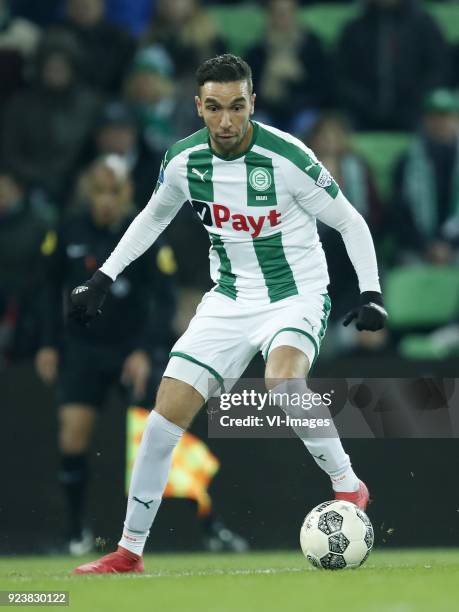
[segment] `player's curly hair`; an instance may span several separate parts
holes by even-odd
[[[196,77],[198,89],[208,81],[212,81],[223,83],[236,81],[247,80],[250,92],[253,90],[252,71],[247,62],[240,57],[232,54],[223,54],[207,60],[202,63],[198,68],[196,72]]]

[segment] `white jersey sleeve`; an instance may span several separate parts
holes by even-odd
[[[114,250],[100,269],[105,274],[114,280],[130,263],[142,255],[155,241],[166,228],[178,212],[187,198],[180,184],[177,169],[179,160],[176,158],[165,167],[164,161],[161,167],[157,184],[153,194],[148,203],[132,222]]]
[[[303,211],[340,232],[349,257],[358,277],[360,292],[369,291],[381,292],[376,255],[371,233],[365,220],[346,198],[326,168],[317,159],[312,151],[302,143],[295,139],[295,143],[302,149],[309,159],[303,170],[299,168],[299,164],[289,166],[289,175],[288,179],[294,198]]]
[[[370,231],[366,222],[359,212],[355,209],[340,191],[334,200],[330,201],[317,216],[320,221],[340,232],[350,259],[358,277],[360,292],[370,291],[381,292],[378,273],[377,260],[374,245]]]

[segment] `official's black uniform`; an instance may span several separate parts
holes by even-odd
[[[103,316],[99,317],[87,328],[67,319],[68,296],[73,288],[88,279],[104,262],[116,245],[132,220],[128,217],[115,229],[97,226],[93,221],[90,212],[85,213],[65,219],[59,231],[56,251],[50,256],[49,279],[42,301],[43,334],[42,345],[59,348],[61,355],[59,378],[59,404],[78,403],[101,407],[109,387],[119,380],[123,363],[127,356],[136,349],[145,350],[152,358],[154,386],[163,371],[172,340],[171,323],[175,309],[173,273],[176,269],[172,251],[164,242],[158,242],[127,269],[113,284],[103,307]],[[149,395],[143,402],[151,407],[153,400],[153,389],[149,389]]]

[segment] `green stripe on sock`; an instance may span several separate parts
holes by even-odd
[[[298,291],[291,268],[287,261],[282,243],[282,234],[279,232],[268,237],[256,238],[253,239],[254,249],[261,269],[263,274],[270,301],[272,303],[293,295],[297,295]]]
[[[212,247],[218,254],[220,262],[218,286],[215,291],[220,293],[234,300],[237,298],[236,280],[236,275],[232,272],[231,263],[222,240],[221,237],[215,234],[210,234]]]

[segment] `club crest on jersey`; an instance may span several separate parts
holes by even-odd
[[[281,213],[273,208],[266,214],[256,216],[254,215],[245,215],[241,213],[236,213],[232,214],[230,209],[224,205],[215,203],[211,204],[202,201],[192,200],[192,205],[199,218],[205,226],[210,227],[214,226],[220,228],[229,223],[233,230],[239,232],[248,232],[253,239],[259,236],[263,228],[276,226],[280,224]]]
[[[268,190],[271,186],[272,182],[272,178],[270,173],[266,169],[262,167],[256,167],[250,172],[249,177],[249,182],[252,188],[256,191],[264,191]]]

